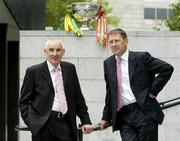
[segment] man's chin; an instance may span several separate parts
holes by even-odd
[[[114,55],[118,56],[118,52],[113,52]]]
[[[56,61],[54,61],[51,63],[55,66],[57,66],[59,64],[59,60],[58,62]]]

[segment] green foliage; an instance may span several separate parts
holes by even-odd
[[[67,12],[66,10],[66,6],[74,2],[79,2],[84,1],[86,0],[47,0],[46,3],[46,16],[45,18],[46,22],[46,26],[51,26],[56,30],[60,25],[60,23],[63,23],[64,18]]]
[[[116,16],[108,16],[107,19],[107,23],[115,26],[118,27],[120,21],[118,17]]]
[[[174,3],[169,6],[172,8],[172,16],[170,17],[166,20],[165,21],[165,25],[172,31],[180,31],[180,0],[177,2],[179,3]]]
[[[46,5],[46,26],[52,26],[55,30],[59,29],[63,30],[63,26],[64,18],[67,13],[66,9],[67,5],[68,5],[74,2],[82,2],[93,1],[91,0],[47,0]],[[115,25],[113,26],[118,26],[119,22],[119,18],[117,16],[113,16],[111,15],[112,11],[112,7],[110,6],[108,1],[102,0],[97,0],[96,2],[104,8],[106,15],[107,19],[107,23],[110,24]],[[96,21],[93,21],[90,23],[94,30],[96,30]],[[78,23],[79,26],[82,23]]]
[[[109,2],[102,0],[97,0],[97,3],[103,7],[104,8],[107,20],[107,23],[115,26],[118,26],[120,21],[118,17],[116,16],[111,15],[113,9],[110,5]]]
[[[156,25],[152,28],[156,31],[160,31],[161,29],[161,27],[162,29],[164,25],[164,21],[158,21],[157,23],[156,21]]]

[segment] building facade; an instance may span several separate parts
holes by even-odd
[[[121,0],[111,0],[110,2],[113,8],[113,10],[112,14],[117,16],[120,18],[120,22],[119,26],[127,31],[153,31],[155,30],[154,27],[158,27],[159,22],[160,24],[162,23],[162,19],[166,19],[171,13],[171,11],[169,5],[172,3],[178,2],[178,0],[125,0],[127,1]],[[161,30],[170,30],[166,27],[161,27]]]

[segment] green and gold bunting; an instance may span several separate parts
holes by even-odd
[[[64,20],[64,30],[68,32],[72,31],[73,32],[78,36],[82,36],[83,34],[79,27],[78,26],[75,19],[71,16],[68,14],[66,14]]]

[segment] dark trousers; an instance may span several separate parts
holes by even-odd
[[[131,104],[133,105],[123,107],[120,112],[117,113],[117,123],[119,124],[120,130],[120,134],[122,138],[122,141],[152,141],[151,138],[152,135],[154,130],[156,130],[158,125],[157,122],[152,119],[143,112],[140,108],[137,103]]]
[[[63,116],[59,116],[57,112],[51,112],[50,118],[49,119],[45,125],[36,136],[33,136],[32,134],[32,141],[73,141],[73,135],[72,130],[69,119],[68,115],[61,117]]]

